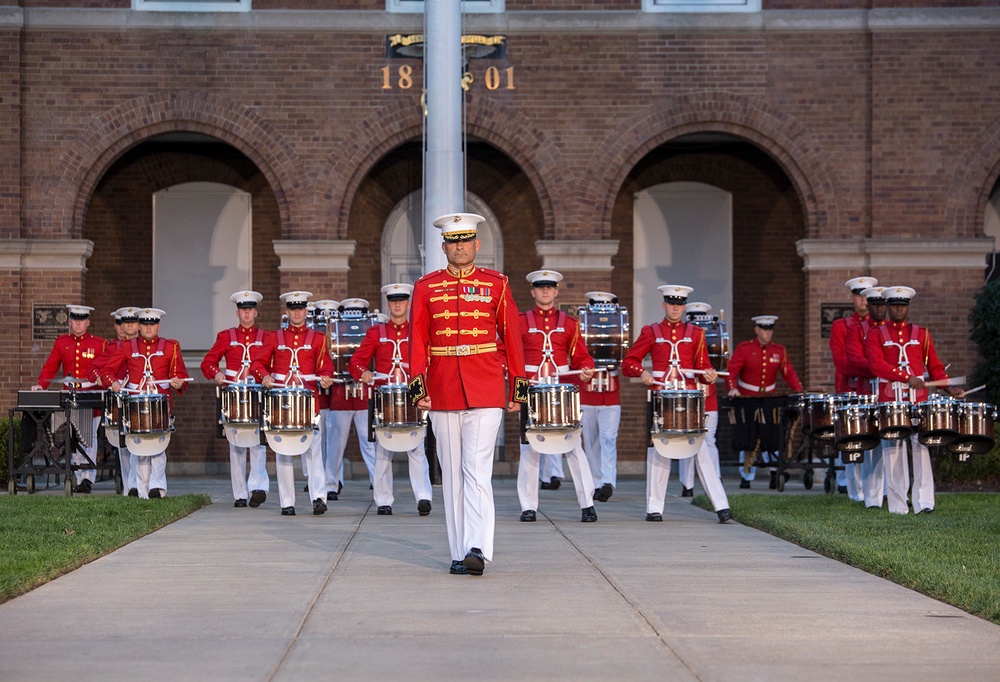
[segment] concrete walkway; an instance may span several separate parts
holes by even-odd
[[[581,524],[571,485],[542,493],[539,521],[520,524],[514,478],[496,479],[498,517],[495,561],[482,577],[448,575],[449,558],[438,489],[430,517],[418,517],[405,478],[397,477],[395,515],[376,517],[367,484],[352,481],[325,516],[280,517],[275,489],[260,509],[233,509],[227,479],[170,479],[171,494],[208,491],[215,504],[0,607],[0,680],[315,680],[319,679],[480,680],[889,680],[996,680],[1000,674],[1000,627],[913,592],[736,523],[719,525],[714,516],[677,497],[668,498],[664,524],[644,523],[644,479],[623,480],[610,502],[598,505],[599,523]],[[735,491],[736,479],[726,479],[727,491]],[[307,510],[305,495],[300,493],[299,510]]]

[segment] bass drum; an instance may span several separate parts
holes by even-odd
[[[593,359],[597,368],[604,368],[610,371],[619,367],[628,349],[629,315],[627,308],[614,303],[596,302],[578,308],[580,332],[589,353]]]
[[[348,310],[342,312],[334,319],[328,321],[326,331],[327,348],[333,362],[335,378],[350,379],[349,366],[352,356],[360,346],[369,329],[377,323],[378,319],[374,313],[359,311]]]
[[[703,329],[706,337],[705,341],[710,363],[717,372],[727,371],[730,354],[730,339],[726,324],[716,318],[709,320],[694,318],[691,323]]]

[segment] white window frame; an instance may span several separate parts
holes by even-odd
[[[478,14],[501,13],[505,11],[505,0],[461,0],[461,12],[469,14]],[[424,0],[386,0],[386,11],[392,13],[400,13],[423,14],[425,4]]]
[[[132,10],[138,11],[183,12],[249,12],[251,8],[251,0],[209,1],[159,0],[132,0]]]
[[[642,12],[685,12],[696,13],[719,12],[761,12],[761,0],[642,0]]]

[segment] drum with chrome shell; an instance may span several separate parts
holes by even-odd
[[[349,367],[351,359],[363,341],[369,329],[378,323],[378,315],[364,310],[351,309],[342,311],[326,320],[326,336],[327,348],[334,365],[334,380],[339,383],[347,383],[349,397],[359,397],[363,395],[363,387],[353,380],[349,372]]]
[[[918,421],[918,439],[921,444],[931,447],[938,446],[946,446],[959,437],[958,414],[958,402],[947,396],[934,396],[923,402],[919,403],[912,407],[915,420]]]
[[[948,450],[956,455],[983,454],[990,452],[995,445],[995,422],[997,415],[996,407],[990,403],[957,402],[958,437],[947,446]]]
[[[251,447],[260,444],[260,427],[262,416],[263,386],[255,383],[228,384],[222,390],[221,394],[223,427],[226,438],[233,445],[239,447]]]
[[[528,389],[527,419],[525,425],[525,437],[534,450],[543,454],[562,454],[572,451],[582,440],[581,412],[578,387],[573,384],[535,384]]]
[[[165,451],[168,447],[173,429],[168,395],[152,393],[129,395],[125,398],[122,416],[122,430],[128,451],[137,456],[155,456]]]
[[[387,450],[393,452],[407,452],[417,447],[423,442],[426,431],[426,417],[409,399],[407,384],[389,384],[378,387],[374,395],[373,429],[378,443]]]
[[[704,440],[707,430],[705,423],[705,394],[700,390],[661,390],[652,393],[653,411],[650,437],[655,451],[663,457],[673,459],[686,459],[696,455]]]
[[[315,409],[315,399],[311,390],[300,387],[270,388],[264,395],[262,411],[263,430],[268,444],[276,453],[287,456],[298,456],[309,450],[313,438],[318,428],[319,413]]]
[[[591,299],[587,305],[581,306],[577,309],[580,333],[589,353],[594,360],[596,369],[603,369],[607,371],[595,373],[590,385],[597,391],[610,389],[610,382],[615,380],[612,373],[618,370],[629,346],[629,314],[627,308],[618,304],[612,294],[604,292],[588,292],[587,296]]]

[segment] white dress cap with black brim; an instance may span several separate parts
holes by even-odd
[[[433,225],[441,230],[444,241],[449,242],[467,241],[476,238],[479,225],[487,220],[481,215],[469,213],[454,213],[440,216],[433,221]]]
[[[256,308],[262,299],[264,297],[260,293],[253,291],[242,291],[231,294],[230,301],[236,304],[237,308]]]
[[[658,286],[657,289],[662,295],[666,303],[677,305],[683,305],[687,303],[688,296],[693,292],[693,288],[688,286],[671,284]]]

